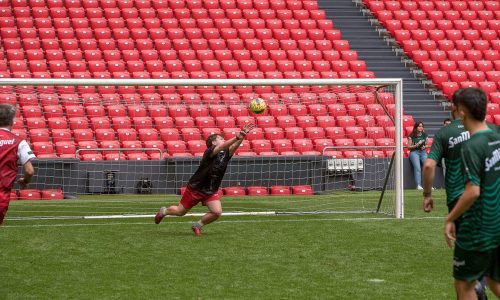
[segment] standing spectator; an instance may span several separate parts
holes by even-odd
[[[425,150],[427,146],[427,135],[424,130],[424,126],[423,122],[416,122],[413,127],[412,133],[408,137],[408,142],[407,146],[410,151],[409,158],[412,165],[413,166],[415,183],[417,190],[423,190],[421,182],[422,181],[421,174],[421,169],[423,164],[427,157],[427,154]]]
[[[450,118],[447,118],[443,120],[443,126],[445,126],[449,125],[452,121]]]
[[[461,156],[464,173],[465,189],[453,208],[445,220],[444,233],[446,241],[449,247],[454,247],[453,264],[453,270],[454,284],[458,299],[476,299],[476,294],[474,289],[477,280],[486,275],[488,281],[488,285],[493,293],[500,298],[500,187],[499,181],[500,175],[500,134],[490,128],[485,121],[487,102],[486,94],[480,89],[474,88],[466,88],[457,95],[458,110],[464,126],[470,135],[469,140],[462,145]],[[456,223],[460,219],[458,229]]]
[[[34,174],[34,169],[31,161],[35,156],[26,141],[13,134],[11,131],[16,113],[16,107],[5,104],[0,104],[0,186],[0,225],[1,225],[9,207],[10,196],[13,185],[17,175],[18,167],[18,161],[24,167],[24,176],[17,181],[22,189],[30,182]]]

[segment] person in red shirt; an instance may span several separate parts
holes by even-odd
[[[17,176],[18,168],[18,162],[24,167],[24,176],[17,181],[21,188],[25,188],[31,180],[34,174],[34,168],[31,162],[35,157],[27,142],[11,132],[11,130],[16,113],[16,109],[13,105],[0,104],[0,225],[2,224],[9,206],[11,191]]]
[[[209,211],[197,222],[191,227],[196,236],[201,236],[201,227],[208,224],[218,219],[222,213],[222,207],[218,191],[229,162],[247,134],[255,127],[252,123],[244,127],[237,136],[226,141],[220,134],[213,134],[208,137],[206,141],[207,148],[204,153],[199,167],[189,180],[188,185],[178,205],[173,205],[169,207],[161,207],[155,218],[155,223],[159,224],[163,218],[167,215],[183,216],[193,207],[199,203],[206,205]]]

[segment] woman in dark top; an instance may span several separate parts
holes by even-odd
[[[424,130],[424,124],[421,122],[415,122],[412,133],[408,137],[408,142],[407,147],[410,151],[409,158],[412,165],[413,166],[415,182],[417,189],[422,190],[421,177],[421,169],[423,164],[427,157],[427,154],[425,150],[428,147],[427,142],[428,137]]]

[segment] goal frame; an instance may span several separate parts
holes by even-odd
[[[395,141],[396,145],[394,157],[395,177],[395,218],[404,218],[403,167],[403,124],[402,120],[403,102],[403,80],[400,78],[382,78],[378,79],[374,78],[364,79],[335,79],[331,78],[313,79],[100,79],[58,78],[0,78],[0,86],[115,86],[119,85],[126,86],[329,86],[336,85],[351,86],[360,85],[377,87],[384,86],[394,86],[395,106],[395,115],[394,122],[396,133]]]

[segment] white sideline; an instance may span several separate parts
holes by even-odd
[[[282,222],[319,222],[332,221],[336,222],[341,221],[353,222],[376,221],[396,221],[401,222],[402,220],[392,217],[370,218],[361,217],[359,218],[319,218],[297,219],[271,219],[237,220],[221,220],[216,223],[259,223]],[[41,227],[65,227],[88,226],[104,226],[137,225],[152,225],[157,226],[154,222],[122,222],[100,223],[75,223],[53,224],[37,224],[15,225],[2,225],[1,228],[9,228],[30,227],[34,228]],[[444,217],[430,217],[412,217],[406,218],[403,220],[443,220]],[[192,224],[193,221],[166,221],[165,224]],[[11,218],[10,221],[33,220],[28,218],[18,219]],[[57,220],[57,218],[53,218],[51,219],[44,219],[47,220]],[[67,219],[76,219],[73,217],[67,217]],[[75,217],[82,220],[82,217]],[[148,215],[152,218],[154,215]]]

